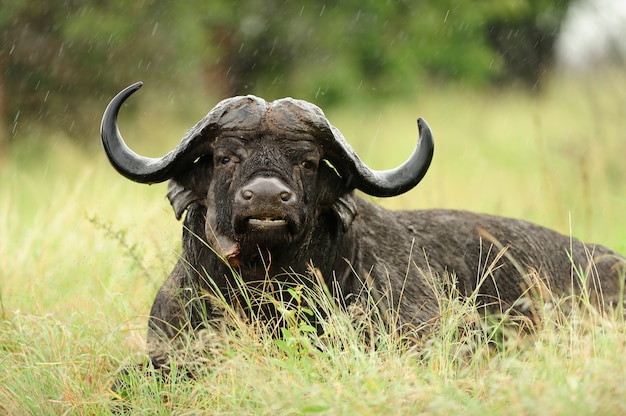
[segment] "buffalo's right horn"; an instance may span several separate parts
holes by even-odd
[[[125,143],[119,131],[117,119],[120,108],[126,99],[142,86],[140,81],[124,89],[111,100],[104,113],[101,126],[101,138],[104,149],[113,167],[124,176],[136,182],[145,183],[157,183],[165,181],[173,177],[183,168],[187,166],[207,150],[198,141],[202,139],[200,132],[195,132],[186,136],[177,147],[161,158],[152,158],[141,156],[132,151]]]

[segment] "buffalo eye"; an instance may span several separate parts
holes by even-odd
[[[229,163],[231,162],[231,158],[227,156],[225,156],[220,159],[220,163],[224,165]]]
[[[302,162],[301,163],[302,168],[306,169],[307,170],[311,170],[315,169],[316,165],[316,163],[310,160],[306,160]]]

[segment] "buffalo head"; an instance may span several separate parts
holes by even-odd
[[[206,208],[205,237],[210,245],[232,265],[245,267],[247,263],[258,262],[260,252],[269,252],[274,260],[282,258],[288,263],[310,240],[318,217],[326,215],[334,215],[340,228],[347,230],[356,214],[351,190],[357,189],[374,196],[394,196],[407,191],[419,183],[428,169],[433,153],[432,135],[425,121],[418,118],[420,138],[415,150],[407,161],[395,169],[380,171],[371,170],[362,162],[338,130],[332,126],[318,107],[308,102],[289,98],[268,102],[252,95],[229,98],[222,101],[185,134],[178,146],[161,158],[149,158],[138,155],[127,147],[118,130],[117,115],[122,103],[143,84],[136,83],[121,91],[109,104],[104,115],[101,128],[103,146],[111,163],[121,174],[134,181],[142,183],[155,183],[169,180],[168,196],[178,219],[192,203]],[[258,265],[248,264],[251,269]]]

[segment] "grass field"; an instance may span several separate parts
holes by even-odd
[[[114,172],[99,149],[85,150],[52,131],[32,131],[11,149],[0,170],[0,415],[109,414],[117,402],[108,389],[118,368],[143,360],[146,317],[156,291],[177,259],[180,229],[165,198],[165,184],[146,186],[131,183]],[[374,352],[360,343],[346,319],[338,316],[335,325],[342,341],[319,349],[300,327],[282,343],[247,330],[230,339],[206,366],[198,382],[176,379],[164,386],[153,378],[137,377],[129,401],[135,414],[452,414],[621,414],[626,412],[626,327],[622,318],[599,316],[589,309],[573,316],[545,306],[543,323],[527,335],[512,334],[494,348],[488,333],[464,324],[473,315],[472,304],[445,298],[441,329],[419,351],[407,350],[394,338],[382,336]],[[433,129],[436,143],[435,158],[426,179],[414,190],[399,197],[376,202],[393,209],[441,207],[459,208],[527,219],[589,241],[605,244],[626,255],[626,74],[606,73],[592,78],[555,78],[540,95],[516,90],[478,91],[462,86],[431,87],[411,101],[348,105],[327,114],[370,167],[384,169],[399,163],[409,154],[417,139],[416,116],[423,116]],[[186,112],[176,111],[176,101],[157,108],[147,91],[140,91],[138,118],[122,120],[121,128],[129,144],[143,154],[164,154],[213,104],[185,103]]]

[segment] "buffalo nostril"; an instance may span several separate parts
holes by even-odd
[[[252,191],[248,189],[244,190],[243,190],[241,194],[243,199],[246,200],[251,200],[253,196],[254,195]]]
[[[286,202],[290,200],[292,196],[291,192],[285,191],[284,191],[280,193],[280,199],[284,202]]]
[[[242,188],[239,191],[236,196],[236,202],[255,209],[264,209],[268,207],[275,208],[280,205],[294,205],[297,201],[297,195],[281,181],[276,178],[257,177],[249,182]]]

